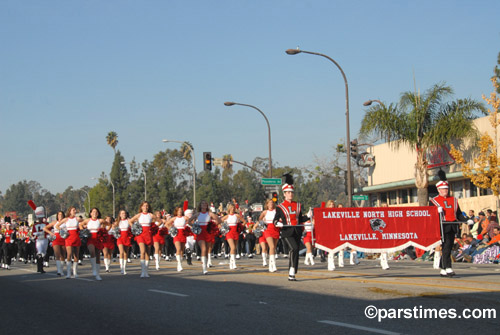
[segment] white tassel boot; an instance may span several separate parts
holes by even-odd
[[[262,253],[263,265],[263,267],[266,267],[267,265],[267,255],[266,253]]]
[[[433,268],[435,269],[439,269],[440,267],[441,251],[435,251],[434,253],[434,257]]]
[[[201,258],[202,262],[202,268],[203,274],[207,274],[208,273],[207,266],[207,258],[206,256],[202,256]]]
[[[333,252],[329,252],[328,255],[328,271],[334,271],[335,269],[334,258],[334,254]],[[340,267],[340,264],[339,265]]]
[[[159,260],[159,256],[158,254],[154,254],[155,262],[155,266],[157,271],[161,270],[160,269]]]
[[[338,256],[338,266],[340,267],[344,267],[344,251],[342,250],[343,251],[339,251]]]
[[[176,255],[177,265],[177,271],[179,272],[183,270],[182,265],[182,256],[180,255]]]

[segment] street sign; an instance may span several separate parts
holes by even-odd
[[[261,178],[261,185],[281,185],[282,183],[282,182],[281,178]]]
[[[223,158],[213,158],[213,164],[216,166],[222,166],[223,164]]]
[[[353,195],[352,198],[352,200],[368,200],[369,198],[369,196],[367,195]]]

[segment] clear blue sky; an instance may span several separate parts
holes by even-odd
[[[333,147],[346,136],[344,83],[338,69],[325,58],[303,54],[288,56],[285,49],[296,47],[329,55],[344,69],[349,83],[351,138],[356,137],[365,108],[361,104],[370,98],[390,102],[398,101],[401,92],[414,89],[414,83],[422,91],[443,80],[454,88],[456,98],[470,97],[477,99],[491,91],[490,79],[500,50],[500,1],[260,1],[176,1],[68,1],[2,0],[0,4],[0,122],[2,129],[0,192],[21,180],[36,180],[53,193],[60,192],[70,185],[76,188],[96,183],[90,179],[110,170],[113,154],[104,137],[112,130],[119,134],[119,148],[127,160],[152,160],[154,154],[167,148],[178,148],[177,144],[163,144],[162,139],[188,140],[194,145],[200,172],[202,151],[211,151],[216,158],[231,152],[235,160],[251,162],[255,156],[268,157],[267,127],[261,115],[250,108],[223,106],[224,100],[256,105],[268,116],[272,130],[273,160],[281,165],[306,166],[314,164],[315,157],[326,159],[333,154]]]

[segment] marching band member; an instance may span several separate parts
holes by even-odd
[[[9,270],[10,269],[11,261],[13,250],[13,245],[16,240],[16,231],[12,227],[11,221],[10,217],[5,217],[5,227],[3,233],[2,232],[3,238],[3,243],[2,247],[3,253],[3,267]]]
[[[309,218],[302,214],[301,204],[293,201],[294,195],[293,179],[288,173],[286,176],[286,182],[282,187],[285,200],[276,208],[276,214],[274,220],[273,220],[277,225],[282,227],[281,235],[284,241],[289,246],[289,274],[288,281],[296,281],[295,276],[298,270],[300,241],[302,234],[302,227],[294,227],[309,220]]]
[[[303,239],[303,242],[306,247],[306,254],[304,264],[307,265],[314,265],[313,255],[312,236],[312,229],[313,231],[311,220],[308,220],[305,224],[304,231],[305,229],[306,234]]]
[[[184,216],[184,212],[182,207],[176,207],[173,212],[173,216],[166,223],[167,228],[175,227],[177,230],[177,234],[173,239],[176,249],[177,271],[179,272],[183,270],[182,265],[182,258],[184,253],[186,242],[186,224],[189,219],[187,216]]]
[[[228,214],[222,217],[221,220],[223,222],[227,222],[230,231],[226,233],[226,239],[230,247],[230,256],[229,269],[236,269],[236,257],[237,245],[239,238],[241,224],[245,224],[245,220],[239,213],[235,213],[235,207],[233,204],[229,204],[227,208]]]
[[[188,225],[186,229],[184,232],[186,239],[185,251],[187,264],[192,266],[192,250],[194,250],[194,247],[196,243],[194,235],[190,229]],[[189,209],[185,209],[184,211],[184,215],[188,218],[188,221],[193,215],[193,210]]]
[[[32,235],[36,237],[37,264],[37,272],[42,274],[46,272],[43,269],[43,260],[47,252],[48,244],[47,235],[44,229],[47,224],[45,220],[45,209],[42,207],[36,207],[35,214],[38,220],[33,226],[33,230]]]
[[[115,248],[116,239],[113,235],[109,234],[110,230],[114,223],[114,219],[110,216],[106,216],[103,223],[102,233],[103,239],[103,257],[105,268],[105,270],[108,274],[110,271],[110,267],[112,255]]]
[[[73,271],[73,278],[77,278],[77,271],[79,251],[81,245],[81,241],[79,235],[78,228],[79,230],[79,223],[84,220],[76,216],[76,208],[73,206],[68,209],[65,217],[55,225],[55,229],[60,230],[62,225],[66,223],[66,228],[69,234],[65,241],[65,243],[67,254],[67,274],[66,279],[71,278],[71,266]]]
[[[259,217],[259,221],[263,220],[267,227],[263,234],[263,238],[264,237],[269,247],[269,272],[277,272],[276,264],[275,259],[276,261],[276,249],[277,245],[280,235],[280,228],[276,227],[273,222],[276,214],[276,205],[272,199],[267,199],[265,205],[266,210],[261,213]],[[263,257],[265,260],[266,255],[263,253]],[[265,264],[265,261],[262,263]]]
[[[65,259],[65,240],[61,237],[58,229],[56,229],[56,224],[60,222],[66,216],[62,210],[57,213],[57,219],[47,225],[44,229],[45,232],[56,237],[52,242],[52,246],[54,251],[54,255],[56,260],[57,275],[60,276],[64,274],[62,265]]]
[[[82,221],[79,225],[80,230],[87,229],[90,231],[91,235],[87,241],[87,248],[90,254],[90,259],[92,270],[93,276],[95,276],[96,280],[101,281],[102,279],[100,276],[100,254],[103,246],[99,232],[104,221],[101,217],[101,214],[98,208],[92,208],[89,214],[89,218]]]
[[[120,230],[120,237],[117,241],[119,252],[119,257],[121,274],[126,275],[126,267],[128,255],[129,250],[131,246],[131,234],[130,230],[131,226],[128,219],[128,213],[124,210],[120,210],[119,215],[119,223],[115,224]]]
[[[208,249],[206,241],[211,237],[207,236],[211,233],[207,231],[208,226],[211,221],[215,221],[219,225],[221,222],[220,218],[215,214],[210,212],[208,207],[208,203],[204,200],[202,200],[199,205],[196,213],[190,218],[188,224],[197,221],[201,229],[201,233],[195,236],[195,238],[198,243],[201,250],[202,270],[204,275],[208,273],[207,266],[207,261]]]
[[[162,231],[161,230],[164,226],[164,221],[161,216],[161,212],[159,211],[155,211],[154,216],[154,224],[155,224],[157,228],[156,235],[155,233],[153,237],[154,251],[154,255],[156,270],[158,271],[160,268],[159,262],[161,258],[161,252],[163,247],[165,243],[165,239]]]
[[[457,199],[453,196],[449,196],[449,186],[444,172],[441,169],[438,173],[441,180],[436,185],[439,195],[430,199],[432,204],[438,207],[438,212],[442,217],[443,221],[452,222],[460,220],[464,222],[467,221],[459,207]],[[443,224],[442,237],[443,241],[442,250],[442,254],[440,264],[440,277],[453,277],[455,274],[452,269],[451,254],[456,235],[458,231],[458,224]]]
[[[140,235],[136,236],[136,240],[139,245],[140,251],[141,274],[140,278],[148,278],[149,276],[148,272],[149,260],[151,249],[153,242],[151,231],[151,223],[153,222],[154,216],[151,212],[151,208],[148,202],[146,201],[141,203],[139,210],[142,211],[133,217],[128,221],[132,224],[137,221],[141,224],[142,228],[142,232]]]

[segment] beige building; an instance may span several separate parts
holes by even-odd
[[[358,194],[364,194],[369,196],[368,206],[376,207],[385,202],[392,206],[417,206],[418,202],[414,176],[416,159],[416,151],[402,144],[397,150],[386,143],[369,147],[368,151],[374,156],[375,166],[368,168],[367,186],[354,191]],[[467,213],[469,209],[475,210],[476,214],[481,210],[497,208],[497,199],[489,189],[481,189],[475,186],[469,179],[465,178],[457,165],[448,153],[450,147],[447,145],[442,149],[427,154],[430,165],[446,164],[442,169],[446,172],[450,187],[451,194],[459,199],[460,208]],[[474,121],[480,133],[488,132],[496,142],[500,138],[498,130],[496,138],[487,116]],[[437,174],[439,167],[429,168],[429,196],[438,195],[435,186],[438,180]],[[470,148],[465,151],[466,157],[470,157],[473,151],[471,145],[465,145]]]

